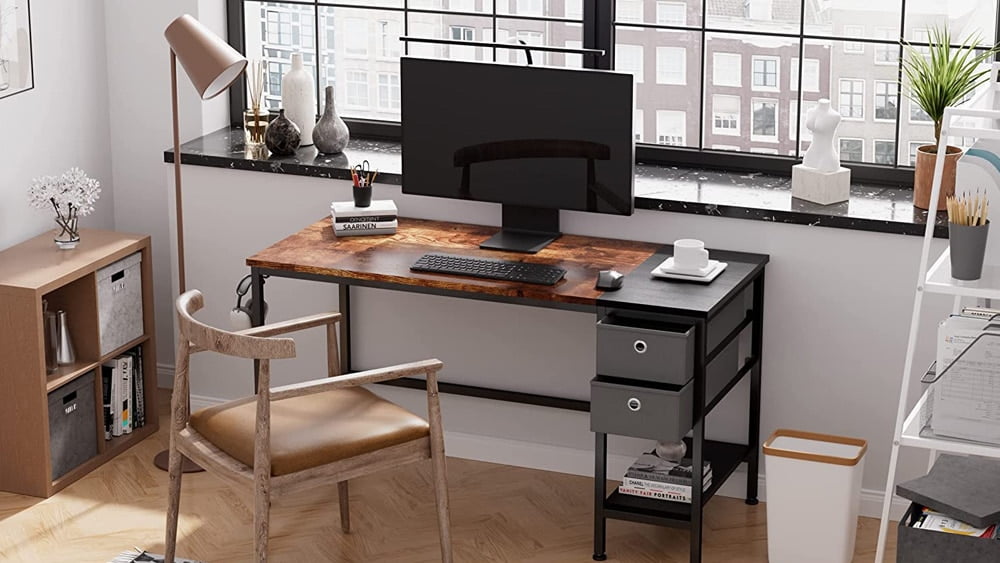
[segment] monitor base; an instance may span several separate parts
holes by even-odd
[[[486,249],[535,254],[562,235],[560,233],[543,233],[508,230],[501,230],[497,234],[481,243],[479,248]]]

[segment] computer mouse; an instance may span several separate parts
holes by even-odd
[[[604,270],[600,271],[596,285],[596,288],[608,290],[616,290],[622,287],[624,280],[624,275],[618,271],[611,269],[613,270]]]

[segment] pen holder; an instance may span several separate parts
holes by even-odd
[[[353,197],[356,207],[368,207],[371,205],[372,197],[372,187],[357,186],[353,186]]]
[[[983,225],[960,225],[949,222],[949,237],[951,270],[952,278],[959,280],[971,281],[980,279],[982,271],[990,222],[988,221]]]

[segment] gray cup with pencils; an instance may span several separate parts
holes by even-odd
[[[370,207],[372,199],[372,184],[377,176],[379,170],[371,171],[368,159],[364,161],[360,164],[354,166],[351,171],[353,184],[353,196],[356,207]]]
[[[981,278],[989,228],[989,202],[983,194],[948,197],[947,208],[949,223],[949,236],[951,271],[952,278],[967,281],[977,280]]]

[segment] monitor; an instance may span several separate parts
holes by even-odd
[[[634,138],[633,133],[634,91],[632,75],[602,70],[585,70],[403,57],[401,64],[403,193],[502,203],[502,231],[482,244],[483,248],[535,253],[559,236],[559,213],[560,209],[628,215],[633,213]]]

